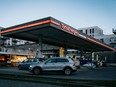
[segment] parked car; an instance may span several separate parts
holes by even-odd
[[[68,58],[63,58],[57,57],[55,58],[50,58],[47,60],[41,63],[36,64],[34,65],[30,65],[29,69],[30,73],[31,71],[32,73],[38,75],[36,74],[40,74],[44,71],[62,71],[64,74],[69,75],[73,72],[75,72],[77,69],[74,62],[70,59]]]
[[[27,58],[27,59],[20,63],[19,62],[18,69],[21,70],[23,69],[28,70],[29,66],[32,64],[37,64],[42,62],[46,59],[42,58]]]

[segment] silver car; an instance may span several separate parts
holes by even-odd
[[[32,73],[38,75],[36,74],[40,74],[44,71],[64,71],[62,72],[66,75],[69,75],[73,73],[71,72],[75,72],[77,69],[74,62],[70,59],[68,58],[62,58],[59,57],[55,58],[50,58],[43,62],[39,64],[31,65],[30,65],[29,69],[30,73],[31,71]]]

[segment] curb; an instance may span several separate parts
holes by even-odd
[[[41,83],[52,84],[57,85],[61,85],[65,87],[77,87],[75,86],[80,87],[99,87],[103,86],[108,87],[116,87],[116,81],[101,80],[82,80],[68,79],[53,78],[47,77],[42,77],[40,76],[36,77],[32,75],[33,76],[27,75],[20,75],[14,74],[16,75],[12,74],[0,74],[0,79],[5,79],[9,80],[22,81],[32,82],[39,83],[37,82]]]
[[[116,67],[116,63],[107,63],[107,66],[114,67]]]

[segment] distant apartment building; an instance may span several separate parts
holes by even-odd
[[[80,28],[79,29],[80,31],[86,34],[99,40],[102,42],[107,44],[115,48],[116,48],[116,29],[114,29],[111,31],[115,34],[105,35],[103,34],[103,30],[97,26],[92,26],[94,27]]]
[[[77,29],[84,33],[88,35],[93,37],[98,36],[102,36],[103,34],[103,30],[97,26],[95,26],[91,27],[81,28]]]
[[[95,37],[95,38],[100,40],[100,41],[109,45],[115,48],[116,48],[116,34],[109,34],[111,35],[98,36]]]
[[[116,33],[116,28],[113,28],[112,31],[115,35]]]

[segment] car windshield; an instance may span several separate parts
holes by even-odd
[[[44,62],[47,58],[38,58],[40,62]]]
[[[37,58],[29,58],[23,61],[24,62],[37,62]]]
[[[68,61],[72,62],[73,61],[66,59],[68,58],[51,58],[46,60],[45,59],[44,63],[49,63],[62,62],[70,62]]]
[[[46,59],[46,60],[42,62],[47,63],[49,60],[50,62],[50,59]]]
[[[60,58],[56,60],[58,61],[56,62],[69,62],[69,60],[64,58]]]

